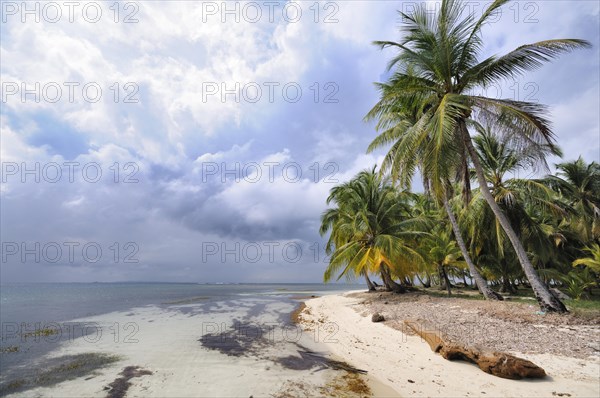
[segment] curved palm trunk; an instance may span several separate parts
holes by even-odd
[[[444,267],[442,265],[442,270],[445,281],[447,292],[448,292],[448,296],[451,296],[451,283],[449,279],[448,275]]]
[[[501,263],[502,269],[502,286],[500,290],[500,292],[512,294],[516,293],[510,281],[509,271],[508,273],[507,268],[506,260],[504,258]]]
[[[421,285],[422,286],[426,288],[430,287],[429,284],[429,279],[424,279],[427,277],[421,278],[419,274],[420,273],[416,273],[415,275],[417,279]]]
[[[366,281],[368,288],[369,292],[377,291],[374,285],[371,281],[369,277],[368,276],[367,272],[364,272],[365,281]]]
[[[481,193],[493,212],[509,239],[516,253],[522,268],[531,285],[542,311],[563,313],[568,311],[563,303],[549,291],[536,272],[528,257],[524,247],[503,211],[496,202],[488,187],[484,172],[464,121],[463,119],[460,123],[460,132],[463,140],[475,169]]]
[[[424,283],[424,287],[427,288],[431,287],[431,276],[426,272]]]
[[[509,278],[505,275],[502,278],[502,286],[500,290],[500,291],[504,293],[508,293],[512,294],[515,293]]]
[[[403,286],[395,282],[391,276],[390,272],[387,266],[383,262],[380,266],[380,270],[383,282],[387,291],[392,291],[396,293],[405,293],[406,291]]]
[[[446,195],[444,193],[443,202],[444,208],[450,220],[455,237],[464,259],[467,264],[472,277],[481,293],[483,294],[486,299],[493,300],[503,300],[503,297],[499,294],[493,291],[488,285],[486,281],[476,268],[469,254],[465,243],[462,237],[458,223],[451,209]]]
[[[437,268],[439,278],[440,280],[440,285],[439,289],[442,290],[446,290],[447,286],[446,287],[447,282],[447,278],[446,280],[444,273],[443,266],[444,265],[438,264],[438,270]]]

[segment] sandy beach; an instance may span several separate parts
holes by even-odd
[[[96,325],[101,332],[63,344],[39,361],[52,364],[55,359],[95,353],[115,355],[118,360],[84,375],[49,386],[42,386],[9,395],[21,397],[194,397],[240,397],[277,395],[287,390],[286,385],[303,385],[309,390],[322,386],[334,376],[330,369],[322,372],[300,371],[273,362],[278,358],[291,355],[289,344],[292,339],[285,340],[275,334],[266,342],[252,334],[243,347],[244,353],[239,355],[226,355],[219,349],[211,350],[203,347],[199,339],[223,326],[223,330],[229,330],[231,325],[230,311],[235,311],[222,305],[208,316],[196,316],[180,311],[149,306],[126,312],[112,313],[80,320],[89,325]],[[130,366],[149,373],[128,380],[131,384],[124,395],[110,394],[109,385],[122,376],[121,371]],[[113,333],[117,324],[118,335]],[[225,347],[237,347],[234,343]],[[275,322],[275,318],[264,321]],[[310,340],[302,343],[310,344]]]
[[[273,294],[261,296],[241,294],[232,298],[209,300],[203,297],[160,305],[150,305],[72,320],[67,323],[52,323],[53,327],[61,327],[62,340],[48,329],[40,329],[3,342],[19,348],[15,351],[3,350],[2,360],[31,351],[30,359],[19,366],[4,366],[0,381],[0,396],[23,397],[91,397],[119,398],[128,397],[310,397],[364,396],[371,394],[371,390],[378,394],[389,395],[395,393],[390,388],[351,368],[330,353],[315,333],[307,332],[290,321],[290,314],[301,302]]]
[[[279,299],[275,296],[253,297],[208,301],[202,297],[161,306],[151,305],[72,320],[69,325],[84,325],[87,332],[47,346],[48,351],[28,362],[29,375],[16,368],[2,374],[3,393],[13,397],[275,397],[450,397],[597,397],[600,393],[600,358],[593,342],[598,340],[600,331],[594,320],[568,315],[536,318],[534,306],[430,296],[418,293],[400,294],[356,292],[326,294],[316,298],[297,296],[296,300],[307,300],[290,317],[290,313],[300,302]],[[531,361],[545,369],[548,376],[540,380],[508,380],[485,373],[471,363],[446,360],[432,351],[426,342],[402,328],[403,319],[427,319],[454,331],[452,337],[501,350]],[[375,311],[385,315],[385,322],[372,323],[371,316]],[[47,335],[39,339],[51,341],[57,336]],[[14,386],[23,377],[27,386]]]
[[[579,397],[600,397],[600,359],[599,354],[566,356],[546,352],[540,347],[537,352],[527,352],[509,351],[514,355],[531,361],[545,369],[547,377],[539,380],[512,380],[500,378],[483,372],[475,365],[460,361],[448,361],[432,351],[427,343],[418,336],[407,334],[394,327],[403,315],[394,309],[394,304],[386,302],[393,296],[384,293],[347,293],[316,298],[306,301],[306,308],[300,315],[303,324],[308,330],[319,329],[326,325],[335,325],[336,332],[323,342],[333,353],[353,365],[368,371],[370,375],[385,384],[401,397],[417,396],[422,397],[467,397],[471,396],[500,397],[550,397],[554,396]],[[434,303],[415,303],[415,307],[426,314],[435,311],[444,311],[442,300]],[[378,302],[380,306],[387,306],[386,310],[381,312],[387,320],[381,323],[374,323],[370,320],[373,309],[373,302]],[[598,325],[588,339],[598,338]],[[544,333],[543,325],[539,325],[540,333]],[[446,306],[457,306],[452,301]],[[486,306],[486,302],[476,301]]]

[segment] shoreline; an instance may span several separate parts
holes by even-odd
[[[55,343],[45,352],[27,362],[30,372],[23,374],[17,368],[0,378],[0,396],[23,397],[55,396],[68,397],[154,397],[270,396],[280,398],[323,396],[328,397],[346,396],[357,397],[369,396],[371,385],[360,372],[333,355],[312,334],[304,333],[300,325],[290,326],[290,318],[301,302],[296,300],[283,302],[276,297],[240,297],[229,300],[183,302],[169,306],[152,305],[72,320],[76,324],[89,325],[95,333]],[[53,333],[42,338],[38,344],[57,338]],[[18,355],[7,351],[1,355]],[[311,295],[297,298],[310,299]]]
[[[97,333],[60,342],[49,352],[38,358],[48,371],[36,366],[48,382],[9,394],[16,397],[59,396],[79,396],[112,397],[127,385],[127,397],[164,396],[270,396],[284,398],[322,396],[366,397],[447,396],[599,396],[598,375],[600,371],[600,356],[588,357],[589,346],[570,357],[552,356],[561,350],[555,346],[546,347],[548,353],[509,351],[514,355],[530,360],[545,369],[549,377],[539,380],[509,380],[486,374],[473,364],[447,361],[431,350],[426,342],[398,327],[405,315],[414,320],[417,313],[445,315],[436,320],[459,319],[473,327],[484,325],[485,334],[511,342],[508,335],[494,336],[487,311],[493,314],[496,323],[502,326],[504,313],[490,311],[495,305],[484,301],[428,298],[421,294],[394,295],[381,292],[350,291],[323,295],[315,298],[311,295],[295,296],[293,302],[284,303],[275,298],[255,297],[221,301],[192,300],[169,306],[147,306],[74,320],[92,325]],[[583,341],[595,339],[600,329],[590,329],[589,322],[566,317],[541,319],[533,317],[538,322],[547,322],[539,332],[548,335],[558,332],[549,329],[557,319],[568,324],[563,333],[588,333]],[[532,321],[523,318],[523,307],[510,305],[510,309],[513,322],[526,332]],[[371,316],[375,311],[385,315],[385,322],[372,323]],[[564,348],[574,344],[563,339],[559,344]],[[452,311],[462,311],[461,319]],[[528,341],[530,347],[540,343]]]
[[[36,366],[37,373],[26,378],[37,382],[39,375],[47,375],[50,382],[31,385],[24,389],[2,391],[1,396],[20,397],[58,396],[63,397],[190,397],[236,396],[309,397],[320,394],[323,389],[343,388],[345,381],[340,378],[343,373],[328,367],[319,371],[319,365],[323,360],[309,339],[298,340],[298,345],[288,342],[294,340],[292,330],[288,339],[279,335],[284,329],[274,329],[275,335],[262,337],[255,334],[262,321],[253,320],[253,326],[237,330],[232,328],[233,317],[228,314],[210,314],[206,317],[149,305],[126,312],[117,312],[88,318],[84,321],[97,325],[99,333],[92,339],[79,338],[60,344],[47,354],[37,359],[43,366]],[[299,356],[296,349],[305,349],[316,354],[310,357]],[[277,323],[274,317],[264,319],[264,326]],[[99,365],[92,367],[86,365],[92,357]],[[113,334],[115,324],[120,325],[119,335]],[[285,395],[288,390],[300,392],[293,395]],[[122,326],[126,325],[135,325],[135,329]],[[223,310],[227,308],[225,303],[221,303]]]
[[[548,353],[524,353],[513,350],[509,353],[531,361],[545,369],[548,375],[543,379],[510,380],[494,376],[481,371],[476,365],[460,361],[448,361],[432,351],[427,343],[418,336],[406,334],[390,325],[401,319],[392,319],[377,323],[371,322],[364,296],[376,301],[380,293],[368,293],[355,291],[342,294],[329,295],[305,301],[305,311],[300,314],[301,324],[308,332],[333,326],[337,331],[322,340],[332,354],[354,366],[368,371],[369,379],[376,384],[381,383],[388,391],[393,390],[398,397],[412,396],[453,397],[485,396],[542,397],[556,396],[589,397],[600,396],[600,356],[582,358],[552,355]],[[386,396],[373,389],[374,396]],[[386,315],[394,313],[390,304]]]

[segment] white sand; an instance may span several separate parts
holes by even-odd
[[[275,328],[272,342],[261,348],[261,357],[229,357],[218,351],[203,348],[199,340],[208,323],[230,325],[235,317],[244,315],[243,309],[244,301],[239,301],[240,308],[228,307],[220,302],[215,304],[214,312],[192,316],[178,311],[149,306],[125,312],[118,312],[82,319],[87,324],[93,322],[100,326],[103,334],[96,342],[96,336],[76,339],[60,346],[42,359],[93,352],[120,355],[122,359],[90,375],[67,381],[48,387],[39,387],[12,394],[11,397],[105,397],[107,393],[105,387],[119,377],[119,373],[127,366],[139,366],[154,373],[131,379],[127,397],[273,397],[288,391],[294,396],[313,396],[318,394],[318,388],[340,373],[332,370],[298,370],[288,369],[273,362],[269,359],[293,354],[295,337],[291,330],[288,334],[288,338],[284,340],[280,328]],[[271,313],[276,317],[283,304],[271,301],[259,316]],[[311,349],[324,348],[305,335],[298,342]],[[115,336],[115,326],[120,332]],[[275,319],[267,319],[263,322],[270,322]]]
[[[292,331],[285,339],[277,327],[272,341],[262,348],[258,357],[229,357],[220,352],[203,348],[198,340],[207,329],[207,324],[229,326],[233,319],[249,319],[257,324],[275,322],[280,313],[289,311],[288,304],[269,301],[253,319],[251,302],[241,300],[227,303],[214,303],[203,313],[193,314],[151,306],[82,319],[87,324],[94,321],[102,331],[102,335],[96,342],[94,337],[79,338],[59,346],[48,354],[48,358],[92,352],[120,355],[122,359],[89,375],[47,387],[40,387],[13,394],[20,397],[106,397],[106,386],[115,380],[125,366],[139,366],[154,373],[131,379],[127,397],[272,397],[309,397],[322,395],[320,388],[339,376],[340,372],[316,369],[302,370],[287,369],[271,360],[294,354],[297,347]],[[335,358],[369,372],[367,380],[375,397],[411,396],[456,397],[480,396],[551,397],[554,393],[568,393],[572,396],[600,397],[600,363],[598,358],[586,360],[514,353],[543,367],[549,375],[548,379],[533,381],[516,381],[503,379],[486,374],[471,364],[447,361],[431,351],[428,345],[418,337],[406,335],[381,323],[372,323],[370,319],[362,316],[353,308],[360,300],[340,295],[330,295],[305,302],[312,314],[303,316],[317,323],[320,327],[304,331],[297,342],[311,350],[329,350]],[[195,305],[182,306],[193,310]]]
[[[530,355],[513,352],[517,356],[530,360],[545,369],[548,376],[541,380],[508,380],[487,374],[474,365],[458,361],[448,361],[430,350],[429,345],[418,336],[410,336],[381,323],[373,323],[370,318],[361,316],[354,308],[360,300],[342,295],[329,295],[306,301],[310,315],[303,314],[303,319],[318,323],[320,330],[331,330],[332,325],[337,331],[332,335],[319,333],[320,339],[335,354],[354,366],[368,371],[371,376],[386,384],[396,392],[397,396],[458,397],[480,396],[493,397],[551,397],[566,393],[573,397],[600,397],[600,359],[596,357],[585,360],[547,355]],[[309,322],[307,327],[315,327]]]

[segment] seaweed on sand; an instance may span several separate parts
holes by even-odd
[[[142,369],[138,366],[126,366],[120,374],[121,376],[113,381],[107,388],[108,389],[107,398],[122,398],[126,396],[127,391],[132,384],[129,380],[136,377],[140,377],[146,375],[151,375],[154,373],[151,371]]]
[[[297,356],[292,355],[275,359],[276,362],[286,368],[296,370],[307,370],[315,368],[319,370],[329,369],[338,370],[344,370],[353,374],[366,374],[368,371],[356,368],[344,362],[331,359],[318,353],[310,351],[299,345],[297,346],[302,349],[297,351],[299,355]]]
[[[74,355],[67,355],[47,360],[30,370],[27,375],[12,378],[4,382],[0,383],[0,396],[9,394],[42,386],[46,387],[77,378],[90,374],[99,369],[119,360],[118,356],[101,353],[85,353]]]
[[[203,334],[199,340],[204,347],[213,350],[217,350],[229,356],[248,356],[252,355],[257,356],[260,354],[260,349],[266,346],[268,342],[264,336],[266,331],[256,324],[244,323],[236,321],[231,329],[214,333],[209,333]]]

